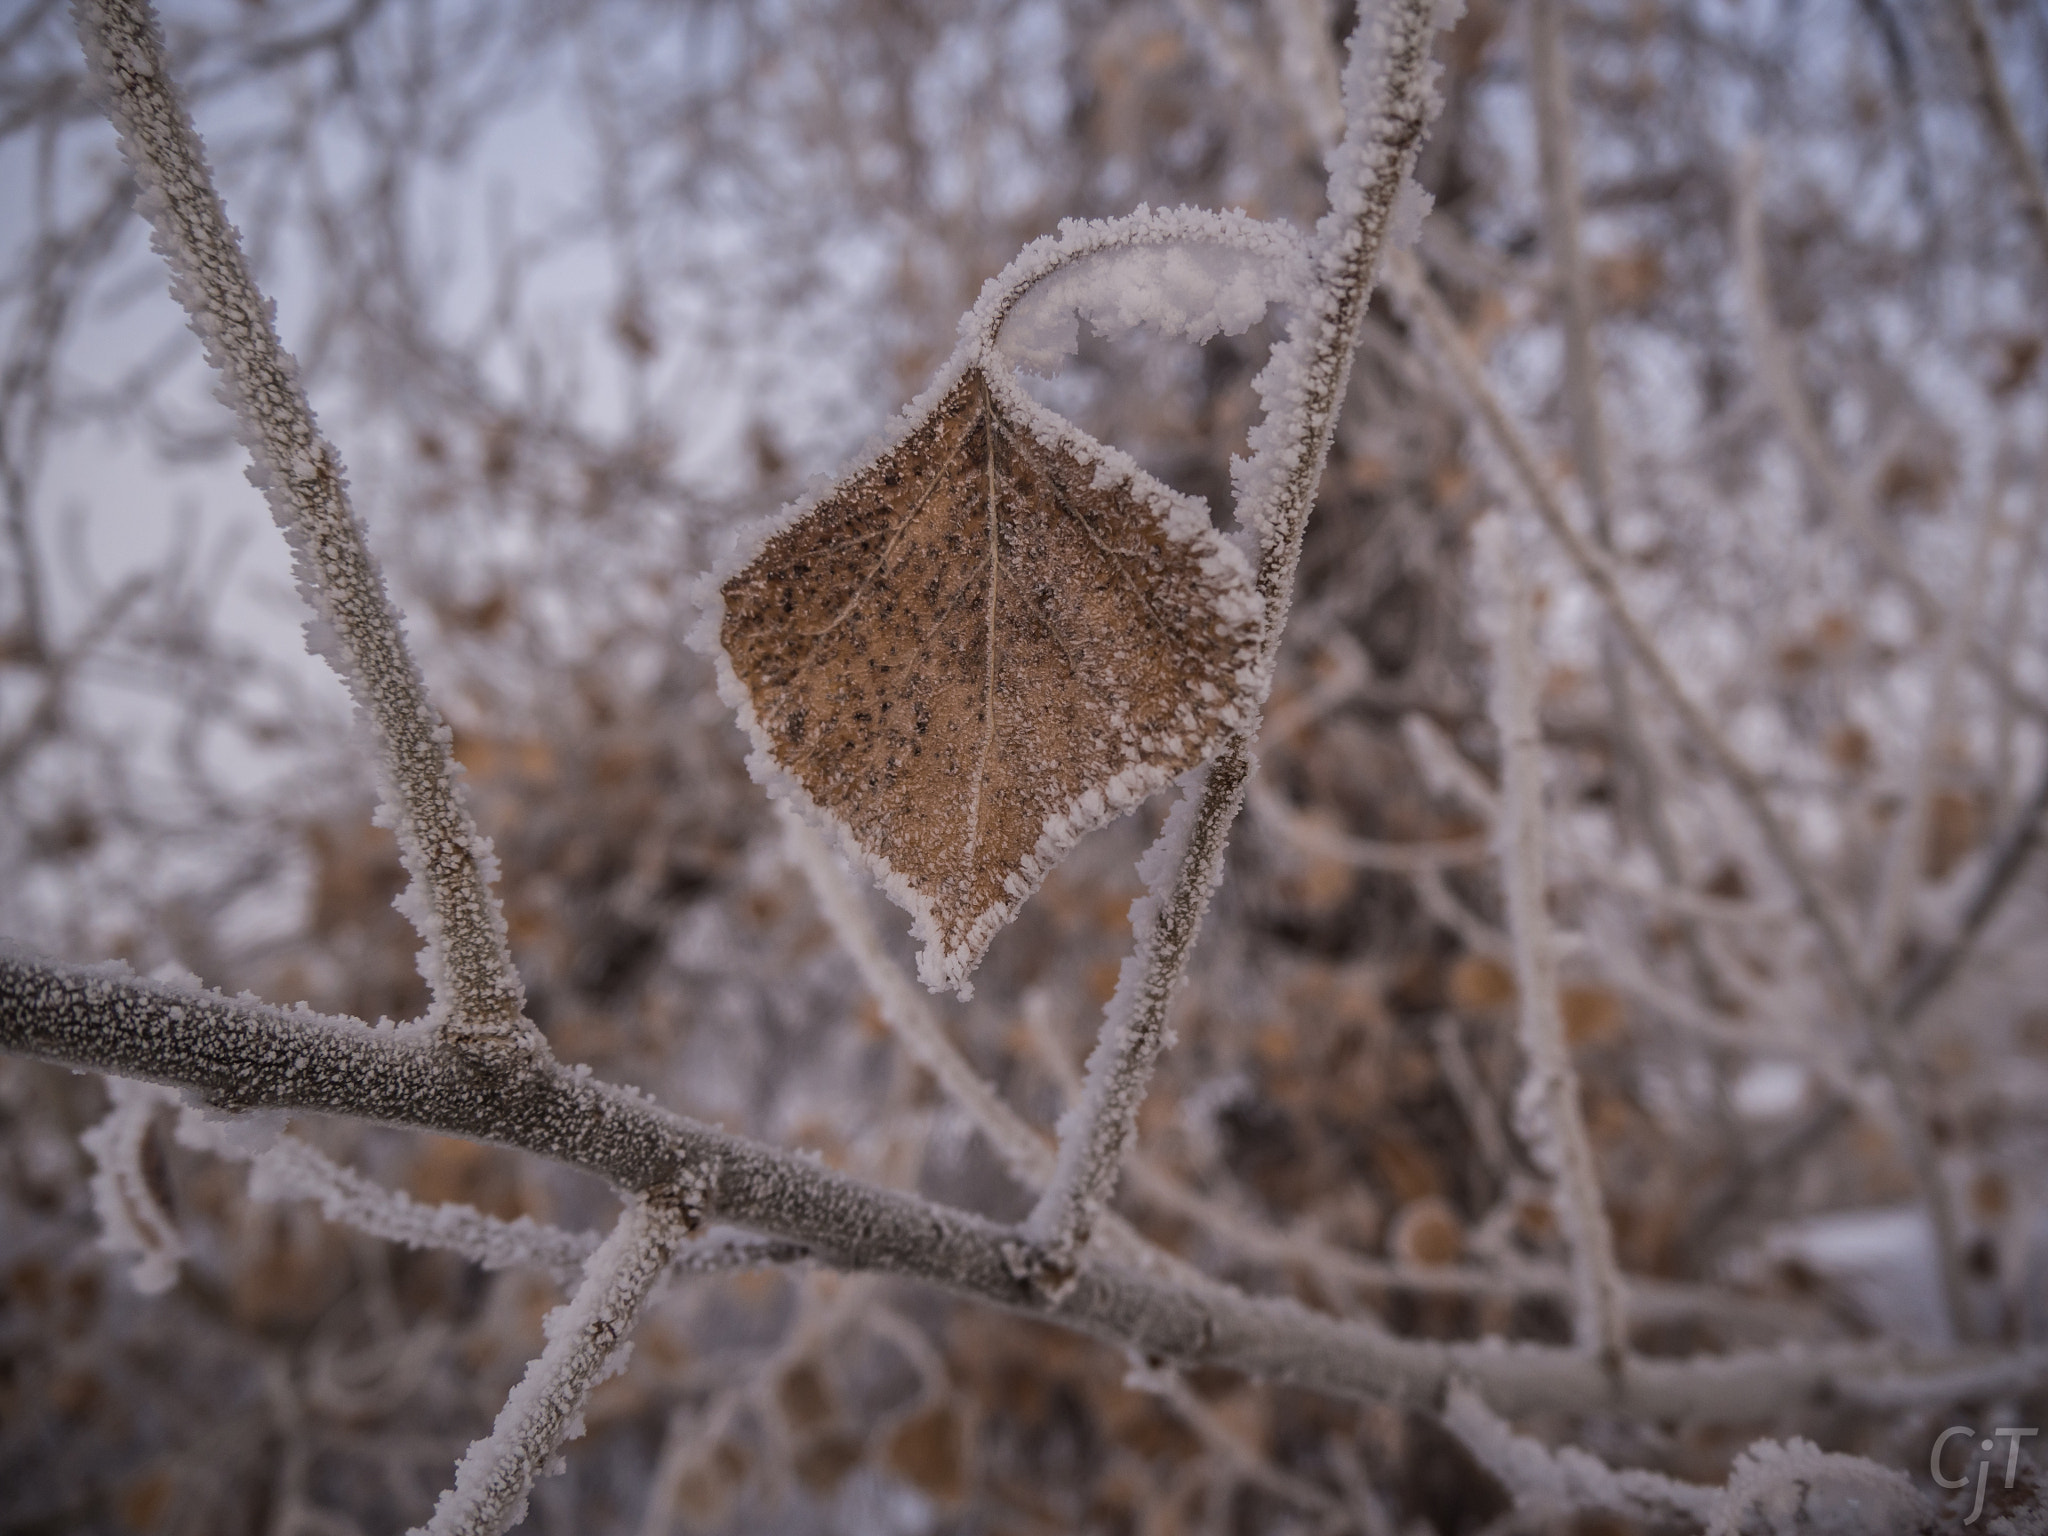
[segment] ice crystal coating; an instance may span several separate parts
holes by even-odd
[[[837,834],[916,920],[925,984],[968,994],[967,978],[991,940],[1078,839],[1202,760],[1250,719],[1261,606],[1244,559],[1215,533],[1201,504],[1177,495],[1032,401],[969,347],[905,417],[893,442],[815,501],[792,507],[718,584],[721,683],[755,745],[754,771]]]
[[[1100,335],[1114,335],[1141,326],[1194,342],[1242,333],[1276,303],[1301,304],[1306,298],[1309,252],[1300,234],[1287,225],[1251,219],[1241,213],[1182,208],[1155,211],[1142,205],[1130,215],[1105,221],[1064,221],[1056,234],[1034,242],[986,284],[975,308],[963,319],[963,331],[1024,368],[1047,374],[1077,348],[1078,321],[1085,318]]]

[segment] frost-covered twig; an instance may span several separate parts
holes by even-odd
[[[1412,711],[1402,717],[1400,728],[1403,744],[1429,792],[1436,797],[1456,799],[1489,824],[1497,820],[1500,810],[1499,793],[1470,761],[1462,755],[1437,723],[1423,714]]]
[[[1762,245],[1761,149],[1752,144],[1737,164],[1734,177],[1736,261],[1749,340],[1766,395],[1808,477],[1829,514],[1861,541],[1909,598],[1924,623],[1940,626],[1949,616],[1939,596],[1918,571],[1876,513],[1867,489],[1844,471],[1827,443],[1799,382],[1793,350],[1778,322]],[[2018,685],[2008,656],[1976,633],[1974,622],[1967,628],[1968,654],[2007,704],[2038,721],[2047,714],[2041,700]]]
[[[1491,387],[1473,350],[1414,259],[1397,252],[1388,264],[1389,289],[1416,321],[1514,473],[1517,487],[1606,609],[1632,655],[1735,794],[1800,903],[1836,973],[1866,1010],[1870,1002],[1843,919],[1793,842],[1788,827],[1769,802],[1763,782],[1734,749],[1682,683],[1668,658],[1628,601],[1612,561],[1591,545],[1572,523],[1532,444]]]
[[[1529,1437],[1518,1434],[1473,1391],[1455,1386],[1448,1395],[1443,1422],[1510,1493],[1518,1507],[1560,1517],[1588,1508],[1602,1509],[1654,1524],[1664,1524],[1675,1513],[1704,1524],[1717,1504],[1720,1491],[1642,1470],[1615,1470],[1577,1447],[1550,1448]]]
[[[994,1147],[1015,1179],[1025,1190],[1042,1190],[1054,1174],[1055,1150],[1051,1140],[1008,1107],[948,1038],[927,996],[885,952],[878,933],[862,908],[860,898],[820,836],[797,813],[784,810],[786,847],[810,884],[824,916],[876,1000],[887,1026],[911,1059],[924,1068]],[[1194,1272],[1173,1256],[1151,1244],[1111,1212],[1103,1222],[1116,1256],[1154,1270]]]
[[[133,1261],[129,1277],[136,1290],[147,1296],[162,1293],[173,1285],[187,1250],[175,1223],[158,1198],[143,1164],[147,1138],[157,1111],[177,1105],[177,1095],[163,1088],[118,1078],[108,1078],[109,1113],[80,1138],[93,1160],[96,1168],[89,1185],[94,1211],[100,1225],[99,1245],[104,1251]]]
[[[1346,138],[1332,158],[1331,205],[1314,238],[1310,287],[1283,343],[1257,383],[1268,414],[1252,434],[1253,457],[1233,466],[1240,522],[1258,541],[1257,585],[1266,607],[1260,648],[1261,694],[1270,682],[1299,563],[1302,536],[1327,456],[1363,319],[1389,238],[1410,235],[1397,221],[1418,223],[1425,205],[1409,174],[1437,102],[1430,51],[1440,17],[1428,0],[1391,0],[1380,14],[1361,15],[1345,76]],[[1204,912],[1221,877],[1223,854],[1253,764],[1248,731],[1192,777],[1140,871],[1149,893],[1133,906],[1134,953],[1125,963],[1088,1066],[1083,1094],[1061,1123],[1058,1168],[1026,1227],[1036,1245],[1031,1270],[1055,1291],[1065,1285],[1111,1190],[1167,1030],[1166,1015]]]
[[[1948,1314],[1959,1338],[1967,1336],[1956,1253],[1948,1238],[1961,1230],[1919,1108],[1916,1085],[1882,1005],[1866,981],[1845,922],[1770,801],[1763,783],[1693,698],[1628,601],[1613,564],[1574,527],[1534,449],[1487,380],[1476,356],[1413,259],[1398,251],[1389,262],[1389,286],[1424,332],[1511,467],[1530,505],[1602,603],[1637,661],[1734,793],[1798,901],[1836,978],[1850,999],[1869,1047],[1892,1088],[1907,1159],[1944,1243],[1943,1275]]]
[[[574,1297],[543,1320],[547,1344],[509,1396],[488,1437],[473,1444],[457,1468],[453,1487],[443,1494],[423,1531],[426,1536],[496,1536],[523,1519],[531,1483],[548,1467],[562,1441],[582,1434],[582,1409],[592,1387],[623,1365],[623,1344],[644,1301],[690,1228],[685,1215],[654,1200],[636,1197],[590,1259]]]
[[[1930,1511],[1905,1475],[1861,1457],[1824,1453],[1807,1441],[1756,1441],[1737,1459],[1725,1487],[1689,1484],[1649,1470],[1612,1468],[1576,1446],[1551,1447],[1518,1433],[1470,1390],[1452,1389],[1444,1416],[1446,1425],[1513,1496],[1517,1509],[1557,1519],[1585,1510],[1606,1510],[1649,1528],[1664,1529],[1678,1520],[1711,1536],[1751,1536],[1823,1530],[1893,1532],[1929,1530]]]
[[[1546,240],[1563,304],[1565,390],[1575,473],[1588,510],[1592,542],[1604,553],[1612,553],[1613,479],[1601,399],[1592,275],[1582,240],[1582,197],[1568,67],[1561,39],[1562,18],[1559,0],[1534,0],[1529,9],[1531,90],[1534,97]],[[1608,697],[1611,740],[1649,850],[1666,885],[1680,889],[1686,878],[1654,759],[1646,743],[1620,643],[1610,623],[1602,626],[1599,641],[1600,666]],[[1729,991],[1693,924],[1682,920],[1678,927],[1690,966],[1704,994],[1719,999]]]
[[[1304,852],[1352,867],[1376,871],[1404,873],[1484,862],[1491,854],[1486,838],[1476,836],[1401,842],[1364,839],[1345,834],[1295,811],[1263,782],[1253,782],[1247,797],[1258,821]]]
[[[2017,113],[1979,0],[1952,0],[1978,82],[1978,95],[1992,128],[2011,165],[2024,210],[2035,230],[2043,260],[2048,262],[2048,182]]]
[[[1084,1255],[1073,1283],[1057,1301],[1013,1272],[1016,1230],[836,1173],[811,1160],[696,1124],[631,1091],[546,1063],[503,1076],[480,1095],[473,1066],[437,1045],[428,1029],[385,1029],[133,977],[114,966],[80,967],[40,961],[0,945],[0,1050],[197,1090],[220,1107],[312,1110],[511,1145],[594,1173],[624,1192],[679,1192],[696,1215],[802,1244],[824,1265],[913,1277],[968,1298],[1039,1316],[1180,1367],[1212,1366],[1365,1400],[1432,1401],[1455,1379],[1468,1379],[1504,1414],[1539,1408],[1565,1412],[1616,1405],[1611,1377],[1583,1352],[1541,1346],[1399,1340],[1375,1328],[1177,1273],[1171,1280]],[[1941,1402],[1942,1383],[1965,1371],[1979,1396],[2048,1380],[2048,1349],[1927,1354],[1883,1343],[1630,1360],[1618,1406],[1702,1422],[1764,1417],[1794,1399],[1857,1387]]]
[[[1545,873],[1545,827],[1534,636],[1530,595],[1505,523],[1497,514],[1475,532],[1481,588],[1488,592],[1494,627],[1491,707],[1503,757],[1502,815],[1498,833],[1517,987],[1518,1017],[1527,1073],[1518,1097],[1518,1126],[1535,1156],[1560,1186],[1563,1223],[1570,1247],[1576,1294],[1575,1338],[1581,1347],[1597,1353],[1608,1369],[1619,1373],[1627,1353],[1627,1328],[1623,1287],[1579,1096],[1578,1079],[1564,1039]]]
[[[1453,1014],[1440,1015],[1431,1025],[1432,1048],[1445,1085],[1457,1102],[1463,1118],[1477,1146],[1484,1169],[1496,1178],[1504,1176],[1511,1167],[1512,1157],[1494,1101],[1465,1045],[1459,1019]]]
[[[1561,22],[1557,0],[1533,0],[1528,11],[1531,89],[1534,101],[1543,198],[1544,237],[1564,311],[1565,382],[1575,467],[1591,518],[1596,543],[1607,547],[1611,522],[1610,479],[1598,385],[1591,274],[1584,257],[1575,134],[1571,122],[1570,91],[1560,34]]]
[[[1905,1474],[1861,1457],[1823,1452],[1813,1443],[1795,1438],[1789,1442],[1757,1441],[1738,1457],[1725,1486],[1718,1494],[1706,1523],[1706,1536],[1742,1536],[1852,1529],[1871,1532],[1915,1532],[1933,1529],[1931,1509]]]
[[[1933,951],[1906,975],[1890,1014],[1901,1025],[1910,1022],[1937,996],[1967,959],[1981,933],[2015,885],[2017,878],[2041,841],[2044,823],[2048,823],[2048,764],[2044,766],[2031,794],[2015,813],[2007,831],[1989,860],[1948,941]]]
[[[457,1042],[509,1041],[541,1053],[545,1043],[523,1018],[523,990],[509,959],[501,910],[490,888],[496,861],[465,807],[448,729],[432,706],[350,502],[341,457],[320,432],[291,359],[276,336],[272,306],[257,285],[211,178],[201,141],[168,68],[159,26],[148,0],[78,0],[75,19],[91,72],[140,189],[138,205],[170,270],[172,292],[188,313],[253,460],[252,471],[292,549],[300,588],[316,615],[308,641],[342,676],[376,738],[384,803],[413,882],[404,906],[428,944],[423,968],[433,989],[436,1016]]]
[[[307,1200],[317,1203],[327,1219],[384,1240],[416,1248],[452,1251],[490,1270],[532,1267],[566,1283],[575,1281],[598,1244],[596,1236],[546,1226],[526,1217],[507,1222],[461,1203],[426,1203],[384,1186],[334,1161],[316,1148],[294,1136],[252,1137],[248,1126],[186,1110],[177,1134],[180,1144],[248,1165],[252,1198],[268,1202]]]

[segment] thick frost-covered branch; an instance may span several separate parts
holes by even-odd
[[[1057,1299],[1013,1270],[1017,1230],[901,1193],[865,1185],[807,1159],[696,1124],[629,1090],[544,1062],[496,1072],[438,1047],[428,1029],[386,1029],[137,978],[114,967],[60,966],[0,948],[0,1050],[197,1090],[221,1108],[312,1110],[494,1142],[549,1157],[603,1177],[625,1193],[648,1193],[703,1222],[715,1220],[801,1244],[822,1264],[916,1278],[956,1294],[1058,1322],[1149,1358],[1185,1367],[1214,1366],[1346,1397],[1429,1403],[1462,1378],[1504,1414],[1543,1408],[1566,1412],[1605,1406],[1712,1422],[1770,1416],[1790,1402],[1853,1394],[1941,1401],[1956,1389],[1978,1395],[2017,1390],[2048,1378],[2048,1350],[1929,1355],[1889,1344],[1799,1347],[1685,1359],[1633,1358],[1618,1391],[1597,1361],[1578,1351],[1494,1341],[1468,1345],[1392,1338],[1376,1328],[1176,1273],[1170,1280],[1082,1255],[1072,1282]]]
[[[638,1198],[631,1202],[610,1234],[590,1258],[575,1296],[544,1319],[545,1347],[507,1399],[488,1437],[473,1444],[457,1468],[453,1488],[443,1494],[423,1531],[426,1536],[497,1536],[524,1518],[528,1492],[563,1442],[582,1433],[582,1409],[592,1387],[623,1365],[625,1339],[651,1289],[688,1233],[690,1223],[682,1214],[653,1200]]]
[[[1560,1187],[1563,1224],[1569,1241],[1577,1302],[1574,1334],[1581,1347],[1597,1352],[1608,1369],[1619,1372],[1627,1350],[1627,1323],[1622,1282],[1580,1101],[1578,1079],[1567,1049],[1558,1001],[1558,977],[1545,874],[1545,827],[1531,600],[1504,522],[1496,515],[1477,530],[1480,575],[1494,623],[1491,705],[1503,757],[1502,815],[1498,830],[1518,998],[1518,1019],[1527,1072],[1519,1097],[1518,1116],[1526,1142]]]
[[[345,681],[378,742],[383,798],[414,884],[403,904],[428,944],[424,970],[433,989],[437,1016],[458,1041],[513,1040],[536,1052],[546,1046],[523,1017],[523,990],[509,959],[502,915],[490,888],[496,862],[466,809],[446,727],[431,704],[348,495],[341,458],[320,432],[291,358],[279,345],[271,304],[258,288],[212,180],[199,136],[167,66],[160,29],[148,0],[78,0],[75,19],[91,72],[139,187],[138,208],[152,225],[154,245],[170,268],[172,292],[188,313],[253,461],[251,472],[291,546],[300,587],[317,616],[308,638]]]
[[[1391,0],[1380,11],[1360,15],[1345,79],[1346,136],[1331,158],[1330,209],[1313,238],[1310,284],[1285,340],[1257,383],[1268,414],[1252,435],[1253,458],[1234,466],[1239,520],[1258,542],[1258,586],[1265,605],[1260,658],[1262,689],[1269,684],[1293,590],[1303,534],[1328,453],[1379,263],[1400,218],[1418,222],[1426,205],[1410,174],[1437,103],[1431,47],[1441,17],[1429,0]],[[1134,953],[1125,963],[1088,1066],[1083,1093],[1061,1122],[1058,1169],[1027,1224],[1036,1248],[1031,1269],[1055,1290],[1064,1285],[1114,1184],[1157,1058],[1167,1039],[1167,1011],[1221,870],[1228,837],[1254,764],[1247,732],[1193,776],[1141,870],[1149,892],[1133,907]]]

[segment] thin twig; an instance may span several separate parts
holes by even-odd
[[[1637,662],[1736,795],[1796,896],[1839,977],[1860,1001],[1865,993],[1846,926],[1768,799],[1764,785],[1691,696],[1665,654],[1627,600],[1611,560],[1593,547],[1569,520],[1556,489],[1519,424],[1508,413],[1455,322],[1412,258],[1398,252],[1388,267],[1389,288],[1416,319],[1509,464],[1532,507],[1606,609]]]
[[[1331,209],[1317,229],[1311,290],[1261,382],[1269,413],[1253,435],[1254,455],[1239,487],[1239,518],[1260,540],[1257,585],[1265,606],[1259,670],[1269,686],[1300,559],[1301,543],[1334,432],[1359,334],[1400,198],[1436,106],[1430,53],[1437,17],[1425,0],[1401,0],[1359,23],[1345,80],[1347,137],[1332,161]],[[1061,1124],[1058,1168],[1027,1224],[1033,1239],[1029,1270],[1055,1292],[1066,1284],[1113,1186],[1166,1032],[1167,1011],[1210,898],[1221,877],[1224,851],[1253,763],[1254,724],[1201,771],[1148,859],[1168,864],[1165,880],[1148,880],[1152,893],[1134,909],[1135,951],[1108,1006],[1081,1098]]]
[[[1925,860],[1925,842],[1936,774],[1954,712],[1955,681],[1972,621],[1981,606],[1991,546],[1998,526],[1995,491],[1980,515],[1968,566],[1948,608],[1930,682],[1929,695],[1902,810],[1895,821],[1872,916],[1865,952],[1866,973],[1873,987],[1880,986],[1893,967]]]
[[[168,70],[161,33],[149,0],[79,0],[75,13],[84,52],[140,188],[138,207],[151,220],[155,246],[170,267],[172,292],[187,311],[231,406],[274,516],[291,543],[299,585],[331,638],[322,650],[348,686],[378,743],[381,786],[414,887],[404,905],[429,946],[425,965],[439,1019],[451,1040],[467,1044],[512,1043],[532,1054],[546,1051],[545,1042],[523,1017],[523,990],[510,960],[501,910],[490,888],[495,860],[465,806],[448,729],[432,706],[348,497],[341,457],[320,432],[291,359],[278,342],[269,302],[258,287],[213,184],[202,143]]]
[[[1356,868],[1380,872],[1411,873],[1421,870],[1482,863],[1492,855],[1487,840],[1481,837],[1404,841],[1369,840],[1347,835],[1291,808],[1268,785],[1255,780],[1247,796],[1257,820],[1303,852]]]
[[[1582,240],[1582,199],[1567,61],[1560,37],[1562,21],[1560,0],[1533,0],[1529,10],[1531,79],[1543,197],[1545,237],[1564,304],[1565,384],[1574,468],[1589,513],[1591,542],[1606,555],[1613,552],[1612,472],[1602,411],[1593,283]],[[1648,848],[1666,885],[1682,889],[1686,877],[1654,760],[1644,739],[1621,646],[1610,622],[1602,625],[1599,642],[1601,671],[1609,702],[1611,740],[1625,786],[1630,787]],[[1730,994],[1694,924],[1682,918],[1678,926],[1688,963],[1704,995],[1719,1002]]]
[[[1560,1187],[1576,1293],[1575,1337],[1580,1347],[1596,1354],[1610,1373],[1622,1372],[1628,1348],[1624,1291],[1580,1099],[1578,1079],[1564,1038],[1545,872],[1546,815],[1544,810],[1534,631],[1530,595],[1505,523],[1496,516],[1482,524],[1476,535],[1482,586],[1494,611],[1492,713],[1501,740],[1503,783],[1500,852],[1517,987],[1518,1017],[1527,1073],[1517,1104],[1524,1138]]]
[[[1943,1288],[1949,1317],[1958,1337],[1966,1337],[1956,1213],[1919,1105],[1917,1080],[1877,998],[1864,977],[1844,921],[1769,800],[1763,783],[1689,694],[1662,649],[1629,604],[1612,561],[1588,542],[1565,514],[1561,499],[1518,423],[1509,415],[1458,327],[1411,257],[1397,251],[1388,264],[1389,287],[1421,328],[1507,460],[1529,502],[1584,581],[1595,591],[1637,661],[1733,792],[1798,901],[1840,986],[1849,997],[1870,1049],[1893,1093],[1906,1155],[1941,1242]]]
[[[1978,937],[2013,888],[2018,876],[2039,843],[2044,822],[2048,820],[2048,765],[2044,768],[2031,794],[2014,817],[1996,852],[1992,855],[1949,940],[1909,972],[1891,1009],[1891,1017],[1900,1027],[1910,1023],[1940,993],[1968,957]]]
[[[1979,0],[1953,0],[1978,82],[1978,97],[2013,171],[2024,210],[2041,243],[2042,258],[2048,261],[2048,181],[2022,126],[1997,57],[1997,51]]]
[[[1761,149],[1752,144],[1737,164],[1734,181],[1736,258],[1750,343],[1766,393],[1807,476],[1829,514],[1874,554],[1886,575],[1899,584],[1923,622],[1936,626],[1946,619],[1946,607],[1878,517],[1867,490],[1844,471],[1827,444],[1799,381],[1792,347],[1778,323],[1762,244]],[[2007,704],[2037,721],[2048,722],[2048,705],[2020,686],[2005,655],[1971,625],[1967,653]]]
[[[497,1536],[524,1518],[528,1492],[565,1438],[580,1432],[582,1410],[591,1388],[604,1378],[647,1296],[687,1234],[688,1224],[680,1214],[651,1199],[635,1198],[585,1267],[583,1282],[572,1299],[545,1319],[546,1347],[508,1397],[488,1437],[473,1444],[457,1468],[453,1488],[441,1495],[423,1536]]]

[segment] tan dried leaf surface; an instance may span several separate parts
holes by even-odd
[[[891,447],[769,535],[748,564],[723,582],[720,640],[752,739],[913,914],[926,948],[919,967],[928,985],[960,989],[989,941],[1075,840],[1213,752],[1249,716],[1259,605],[1245,561],[1216,535],[1204,513],[974,365]]]

